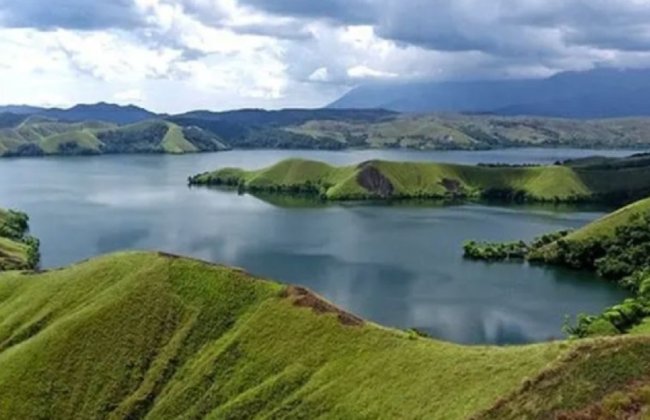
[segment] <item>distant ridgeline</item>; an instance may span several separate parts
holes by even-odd
[[[33,269],[37,267],[40,260],[39,245],[39,241],[35,238],[29,235],[28,216],[24,213],[11,210],[0,209],[0,271],[9,270],[18,270]]]
[[[620,203],[650,195],[650,155],[636,155],[629,158],[595,158],[571,161],[549,166],[475,166],[440,163],[369,161],[357,165],[337,167],[321,162],[297,159],[286,160],[267,168],[251,171],[233,168],[226,168],[189,177],[189,185],[237,187],[241,191],[257,193],[312,194],[328,200],[396,199],[476,199],[518,202],[528,201],[547,202],[599,202]]]
[[[102,122],[63,122],[41,117],[30,117],[23,119],[8,120],[0,130],[0,156],[8,157],[54,155],[83,155],[129,153],[185,153],[227,150],[229,147],[213,134],[197,127],[182,127],[163,120],[151,120],[123,126]]]
[[[591,120],[577,120],[531,117],[511,117],[487,115],[438,114],[404,114],[378,109],[289,109],[273,111],[250,109],[220,112],[194,111],[177,115],[157,115],[142,109],[105,104],[76,106],[68,110],[49,109],[34,109],[27,107],[0,107],[0,156],[25,156],[61,154],[138,153],[176,153],[217,151],[230,148],[245,149],[314,149],[335,150],[367,148],[381,149],[396,148],[419,150],[479,150],[514,147],[629,148],[650,149],[650,118],[634,118]]]

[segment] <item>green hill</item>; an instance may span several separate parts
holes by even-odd
[[[40,258],[38,240],[28,235],[29,228],[28,223],[28,216],[23,213],[15,211],[0,209],[0,271],[7,270],[33,269],[37,266]]]
[[[639,398],[647,405],[647,372],[650,368],[650,337],[643,336],[507,347],[461,346],[423,338],[413,333],[384,328],[362,320],[339,309],[306,290],[255,278],[240,270],[158,253],[131,252],[104,256],[58,270],[34,274],[11,272],[0,275],[0,407],[5,418],[466,418],[476,413],[481,418],[552,417],[556,414],[576,412],[615,398],[616,404],[603,404],[608,413],[639,411]]]
[[[232,168],[228,168],[193,176],[188,180],[191,185],[237,186],[243,190],[255,192],[312,193],[331,200],[428,198],[444,199],[475,198],[517,201],[552,201],[561,202],[584,201],[624,201],[650,193],[650,161],[641,166],[607,168],[565,165],[512,167],[508,166],[487,167],[440,163],[372,161],[353,166],[335,167],[324,163],[297,159],[290,159],[260,170],[248,171]]]
[[[411,114],[388,117],[378,121],[352,121],[316,118],[298,124],[283,126],[281,130],[303,137],[302,144],[309,144],[305,139],[310,139],[314,145],[333,144],[334,148],[357,147],[386,148],[431,149],[439,150],[456,149],[472,150],[505,147],[563,147],[596,148],[619,147],[640,148],[650,146],[650,138],[646,135],[650,127],[650,118],[630,118],[591,120],[579,120],[532,117],[508,117],[452,114]]]
[[[196,127],[181,127],[175,124],[160,120],[151,120],[124,126],[100,122],[84,122],[78,123],[62,122],[41,117],[31,117],[12,127],[0,128],[0,156],[81,155],[112,153],[184,153],[225,150],[229,149],[217,136]]]

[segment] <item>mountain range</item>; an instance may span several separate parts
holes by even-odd
[[[475,81],[397,83],[373,83],[359,86],[327,106],[334,109],[351,108],[383,108],[401,112],[442,112],[487,113],[501,115],[528,115],[571,118],[602,118],[650,115],[650,69],[633,69],[623,70],[603,68],[580,72],[561,72],[549,78]]]

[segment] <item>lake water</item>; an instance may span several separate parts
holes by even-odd
[[[490,240],[530,239],[546,232],[581,226],[602,215],[604,209],[539,206],[498,207],[472,204],[459,206],[350,204],[284,206],[282,200],[264,200],[248,195],[185,186],[188,175],[225,166],[261,167],[291,156],[307,157],[342,164],[359,162],[373,158],[477,163],[481,162],[542,163],[594,154],[587,150],[513,149],[505,151],[465,152],[350,151],[346,152],[292,151],[243,151],[181,156],[149,155],[8,159],[0,160],[0,206],[24,210],[30,214],[32,230],[42,241],[43,267],[55,267],[103,253],[124,249],[157,249],[243,267],[252,273],[311,288],[342,307],[378,323],[403,328],[419,328],[438,338],[464,343],[522,343],[562,337],[561,328],[564,315],[599,311],[625,297],[625,292],[590,275],[556,268],[531,267],[523,264],[487,264],[463,260],[461,246],[467,239]],[[626,155],[626,151],[601,151],[597,154]]]

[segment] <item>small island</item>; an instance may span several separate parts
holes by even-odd
[[[237,188],[240,192],[286,194],[307,194],[334,201],[377,199],[384,200],[414,199],[473,200],[492,200],[510,202],[554,202],[574,203],[579,202],[624,203],[646,196],[650,190],[650,155],[636,155],[628,158],[595,158],[564,162],[545,166],[467,165],[427,162],[399,162],[374,160],[347,166],[333,166],[323,162],[299,159],[287,159],[267,168],[249,171],[236,168],[226,168],[193,176],[188,179],[190,186],[220,186]]]

